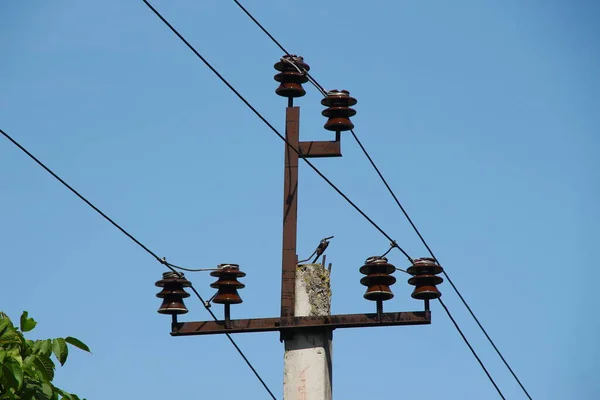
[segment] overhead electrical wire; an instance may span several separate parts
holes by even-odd
[[[164,265],[180,277],[182,275],[173,268],[187,270],[191,270],[180,267],[167,262],[164,258],[162,259],[154,252],[142,243],[86,198],[43,163],[23,146],[2,129],[0,129],[0,133],[41,167],[52,176],[106,220],[135,243],[159,262]],[[228,332],[226,336],[248,366],[262,385],[274,400],[276,400],[276,398],[252,364],[232,338]],[[195,294],[214,320],[218,321],[217,317],[207,305],[197,290],[191,284],[190,288]]]
[[[294,152],[305,162],[332,188],[349,204],[358,212],[374,227],[391,242],[395,242],[388,233],[387,233],[361,209],[311,162],[298,150],[289,142],[285,136],[284,136],[236,89],[192,46],[147,0],[142,0],[164,24],[209,68],[253,113],[264,123]],[[412,259],[404,249],[398,246],[397,247],[411,263]]]
[[[266,383],[262,378],[258,372],[254,367],[234,340],[229,333],[225,333],[227,338],[234,347],[245,362],[259,381],[264,388],[268,393],[273,400],[277,400],[275,396]],[[208,302],[205,302],[201,296],[196,289],[192,286],[190,286],[191,289],[202,303],[205,308],[210,314],[215,321],[219,321],[215,315],[209,307]]]
[[[291,56],[291,55],[271,33],[246,9],[238,0],[233,0],[237,5],[257,26],[278,46],[286,55]],[[327,92],[311,75],[308,71],[304,70],[304,74],[309,78],[309,82],[319,90],[323,96],[327,96]]]
[[[296,149],[292,146],[286,138],[267,120],[259,113],[257,109],[248,102],[200,53],[154,8],[147,0],[142,0],[166,26],[195,54],[247,107],[248,107],[281,139],[285,142],[287,146],[295,152],[323,179],[339,194],[392,243],[404,254],[411,263],[413,262],[412,258],[384,231],[369,217],[357,206],[336,186],[307,159]],[[456,323],[455,326],[459,331],[463,339],[471,350],[482,367],[490,380],[503,399],[504,397],[470,344]],[[449,316],[451,316],[447,310]]]
[[[481,360],[470,343],[469,342],[457,323],[453,317],[445,304],[440,297],[438,299],[440,303],[457,330],[477,361],[500,396],[504,400],[506,399],[503,394],[497,385]]]
[[[506,360],[503,355],[479,320],[450,277],[444,268],[442,273],[460,299],[463,304],[484,335],[504,364],[527,397],[532,400],[532,398],[516,374]],[[371,164],[391,195],[413,229],[433,259],[440,265],[439,261],[413,221],[395,194],[375,163],[370,156],[353,130],[351,130],[351,133],[361,149]]]
[[[413,221],[405,209],[377,166],[352,128],[350,131],[353,137],[381,180],[399,208],[433,259],[439,264],[439,261]],[[443,274],[454,290],[467,310],[496,352],[506,367],[529,399],[532,400],[530,395],[487,332],[445,270],[444,269]],[[287,50],[238,0],[233,0],[236,5],[288,56],[292,55]],[[326,97],[327,92],[319,82],[305,70],[305,73],[311,83]]]
[[[176,269],[189,272],[203,272],[219,270],[221,268],[195,268],[195,269],[183,267],[170,263],[168,263],[164,257],[159,261],[164,264]]]

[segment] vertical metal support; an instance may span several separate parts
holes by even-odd
[[[224,304],[224,325],[226,329],[230,329],[231,327],[230,305],[229,303],[225,303],[227,304]]]
[[[282,281],[281,302],[281,317],[292,317],[295,313],[295,277],[298,258],[296,253],[297,235],[298,167],[298,154],[285,143],[284,197],[283,228]],[[299,107],[286,107],[286,138],[290,145],[298,151],[299,145]]]
[[[381,300],[377,300],[376,302],[376,306],[377,318],[378,322],[382,322],[383,312],[383,301]]]

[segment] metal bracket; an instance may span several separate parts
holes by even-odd
[[[414,312],[400,312],[384,313],[379,321],[376,313],[370,314],[353,314],[322,316],[274,318],[240,319],[230,321],[230,327],[225,328],[225,321],[205,321],[173,323],[171,335],[176,336],[201,335],[231,333],[246,333],[272,331],[278,331],[283,334],[307,330],[322,329],[320,330],[347,328],[384,326],[419,325],[431,324],[431,313],[427,311],[416,311]]]
[[[304,157],[309,158],[342,157],[341,148],[341,144],[339,140],[335,141],[307,141],[299,143],[299,151]]]

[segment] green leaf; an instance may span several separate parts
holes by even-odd
[[[15,379],[12,373],[8,368],[7,366],[3,366],[1,370],[0,370],[2,378],[2,385],[5,391],[12,390],[12,391],[16,391],[17,389],[18,383]]]
[[[55,389],[57,394],[59,394],[63,400],[70,400],[72,399],[72,395],[69,393],[57,387]]]
[[[34,361],[35,355],[29,355],[24,359],[23,364],[24,369],[30,369],[33,365],[34,367]]]
[[[54,377],[54,366],[50,359],[48,358],[37,355],[33,359],[36,369],[40,374],[42,378],[46,381],[52,381]]]
[[[13,361],[9,358],[5,364],[4,365],[4,370],[9,372],[14,380],[16,384],[16,390],[20,389],[23,383],[23,372],[19,364]]]
[[[49,398],[51,398],[53,395],[53,388],[51,384],[47,382],[43,382],[42,385],[42,392]]]
[[[48,339],[42,341],[40,347],[39,352],[45,356],[50,356],[52,352],[52,340]]]
[[[88,346],[79,340],[73,337],[68,336],[65,339],[66,342],[78,348],[87,352],[91,352]]]
[[[68,347],[66,343],[66,340],[62,338],[57,338],[52,341],[53,349],[54,354],[62,366],[66,362],[68,355]]]
[[[4,335],[5,331],[9,329],[10,325],[10,320],[9,320],[6,318],[2,319],[0,319],[0,336]]]
[[[51,398],[52,394],[48,395],[46,391],[47,391],[47,388],[45,388],[46,383],[42,383],[41,387],[36,387],[34,398],[37,400],[51,400]]]
[[[6,356],[6,352],[5,350],[0,348],[0,367],[4,362],[4,360]]]
[[[37,323],[33,318],[28,318],[28,312],[24,311],[21,316],[20,321],[20,327],[22,332],[26,332],[30,331],[36,327]]]
[[[14,348],[7,351],[6,356],[7,356],[5,362],[12,362],[16,363],[21,367],[23,363],[23,361],[18,348]]]
[[[12,337],[16,336],[16,331],[13,326],[9,322],[0,333],[0,339],[4,339],[7,337]]]
[[[26,378],[23,387],[19,393],[20,397],[17,398],[28,399],[35,399],[37,400],[35,396],[36,394],[40,389],[41,384],[39,382],[29,379]]]
[[[15,331],[11,330],[7,330],[0,338],[0,345],[14,344],[18,344],[22,341],[20,341],[20,336]]]
[[[31,348],[31,352],[34,353],[39,353],[42,345],[44,341],[45,340],[36,340]]]

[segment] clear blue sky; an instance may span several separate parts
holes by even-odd
[[[327,88],[348,89],[358,100],[355,129],[459,288],[535,399],[598,399],[600,361],[597,283],[600,276],[593,251],[598,245],[600,70],[599,6],[591,1],[307,1],[245,1],[246,5],[290,51],[304,56],[315,77]],[[5,1],[0,2],[0,125],[154,251],[174,263],[197,268],[235,261],[247,274],[242,305],[233,307],[233,317],[275,316],[279,311],[283,144],[195,58],[140,1]],[[25,309],[40,322],[33,337],[74,335],[89,344],[94,355],[72,353],[68,365],[57,372],[56,383],[89,399],[162,399],[175,390],[181,398],[268,398],[224,336],[170,338],[168,318],[157,314],[156,282],[164,269],[4,139],[0,141],[0,189],[2,269],[0,308],[15,319]],[[395,398],[446,399],[494,399],[499,398],[438,304],[434,304],[432,326],[344,330],[334,332],[334,396],[338,399]],[[273,66],[282,54],[230,1],[155,1],[155,5],[272,122],[283,130],[285,99],[274,95]],[[373,312],[374,304],[363,299],[358,269],[366,257],[385,251],[389,243],[305,166],[301,169],[299,256],[309,255],[322,236],[336,235],[327,253],[332,263],[333,313]],[[415,258],[427,254],[350,137],[343,137],[343,158],[314,162]],[[281,398],[283,350],[276,333],[237,335],[236,339],[269,385]],[[509,400],[525,398],[466,313],[446,282],[443,297]],[[300,100],[302,139],[329,140],[316,91],[307,85],[308,95]],[[419,309],[401,275],[386,310]],[[208,274],[188,275],[206,298],[213,294]],[[189,299],[187,320],[209,319],[199,302]],[[389,261],[407,268],[399,252]]]

